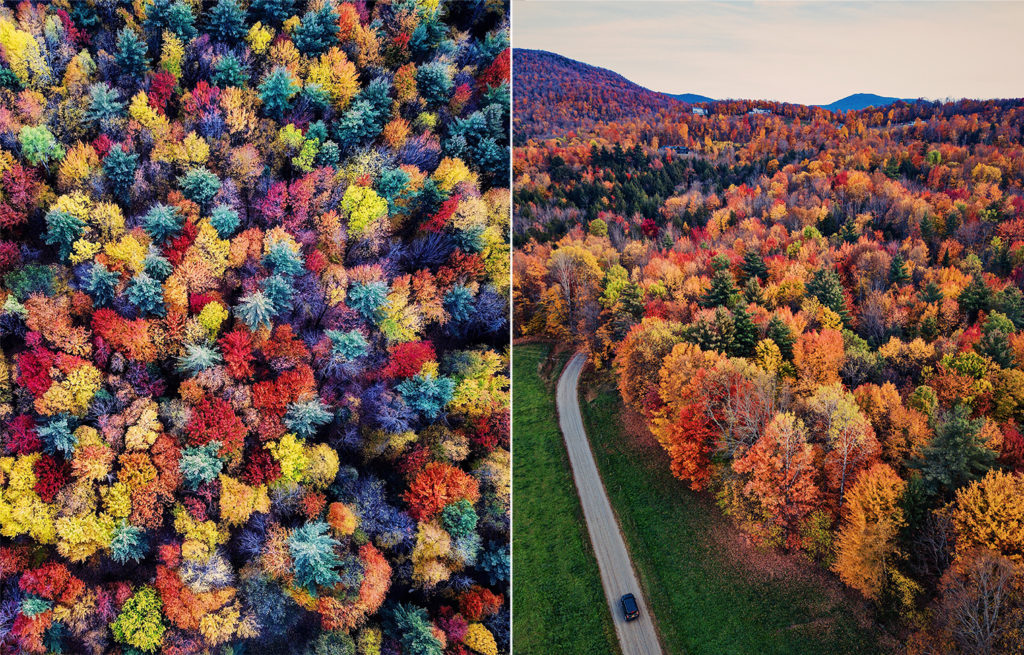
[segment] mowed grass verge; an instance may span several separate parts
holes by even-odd
[[[559,426],[555,398],[555,385],[569,354],[564,353],[542,378],[540,368],[545,362],[552,346],[545,344],[515,346],[513,370],[514,389],[513,504],[513,647],[514,655],[619,655],[619,649],[607,604],[604,597],[596,561],[589,539]]]
[[[638,436],[623,428],[621,398],[604,377],[604,385],[583,374],[580,403],[586,429],[604,483],[614,507],[666,649],[671,655],[871,655],[884,652],[865,605],[827,573],[805,563],[746,544],[708,496],[695,493],[670,474],[667,456],[650,435]]]

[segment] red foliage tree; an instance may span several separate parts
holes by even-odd
[[[27,389],[37,398],[41,397],[49,388],[52,383],[49,371],[54,365],[56,361],[55,355],[45,348],[40,347],[25,352],[18,356],[17,361],[18,374],[16,380],[18,385]]]
[[[480,621],[498,612],[502,606],[503,599],[480,585],[475,585],[459,597],[459,607],[462,614],[471,621]]]
[[[75,602],[84,591],[84,583],[79,579],[71,574],[65,565],[58,563],[48,563],[37,568],[26,571],[19,580],[19,586],[24,592],[63,604],[69,605]]]
[[[192,409],[192,416],[186,427],[188,442],[192,445],[204,445],[213,441],[221,442],[220,455],[240,454],[244,443],[246,428],[227,402],[217,397],[204,399]]]
[[[711,478],[711,456],[714,452],[717,433],[713,427],[703,406],[696,403],[684,405],[677,417],[669,426],[665,436],[666,441],[662,444],[669,453],[671,471],[676,478],[690,483],[690,488],[696,491],[705,489]]]
[[[388,365],[379,373],[380,377],[387,379],[399,377],[411,377],[420,371],[424,363],[436,359],[436,354],[432,342],[414,341],[395,344],[389,348],[390,358]]]
[[[0,203],[0,228],[9,229],[27,222],[29,213],[33,207],[40,185],[37,174],[32,168],[25,168],[19,163],[14,163],[0,178],[0,185],[3,189],[3,199]]]
[[[430,521],[449,503],[467,499],[474,503],[479,499],[479,485],[477,480],[460,469],[446,463],[432,462],[425,467],[416,477],[403,497],[410,507],[409,514],[418,521]]]
[[[22,261],[20,249],[17,243],[12,241],[0,241],[0,273],[4,273],[18,267]]]
[[[28,413],[18,416],[11,420],[7,427],[6,449],[8,453],[16,455],[35,452],[41,449],[42,443],[36,432],[34,419]]]
[[[478,83],[480,87],[489,89],[499,86],[509,79],[510,67],[510,49],[506,48],[500,53],[495,58],[491,63],[478,77]]]
[[[221,336],[218,342],[221,347],[228,374],[236,380],[246,379],[253,374],[252,362],[255,358],[252,348],[252,339],[250,333],[244,328],[239,326],[232,331]]]
[[[247,456],[243,469],[242,480],[247,484],[253,486],[270,483],[277,479],[281,476],[280,464],[272,458],[269,452],[263,449],[254,449]]]
[[[166,110],[167,104],[173,94],[174,89],[177,83],[176,77],[171,73],[167,71],[160,71],[152,76],[150,83],[150,88],[147,95],[149,102],[159,113],[164,114]]]
[[[57,494],[67,482],[70,477],[70,467],[66,461],[60,460],[45,454],[34,462],[33,467],[36,478],[34,489],[43,501],[48,503],[52,502]]]
[[[1015,423],[1010,422],[1003,428],[1003,442],[1000,460],[1003,464],[1012,470],[1019,472],[1024,472],[1024,435],[1021,434]]]

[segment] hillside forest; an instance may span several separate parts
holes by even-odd
[[[515,52],[513,312],[516,335],[574,342],[588,353],[592,368],[614,377],[624,405],[640,414],[667,454],[664,465],[685,485],[714,496],[723,514],[759,545],[806,556],[871,602],[880,623],[904,638],[907,653],[1019,653],[1024,625],[1024,143],[1024,100],[902,103],[843,113],[784,103],[732,101],[701,104],[706,113],[601,71],[543,53]]]

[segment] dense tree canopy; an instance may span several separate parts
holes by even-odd
[[[112,655],[227,653],[496,655],[509,652],[509,203],[508,176],[509,78],[508,3],[345,0],[62,0],[8,3],[0,10],[0,652]]]

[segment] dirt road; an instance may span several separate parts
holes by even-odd
[[[578,353],[567,364],[558,384],[557,397],[560,424],[590,537],[599,567],[603,587],[611,612],[623,655],[661,655],[661,649],[654,626],[613,511],[599,474],[584,428],[578,401],[578,380],[586,359]],[[640,611],[640,618],[628,623],[624,620],[619,598],[628,592],[636,596]]]

